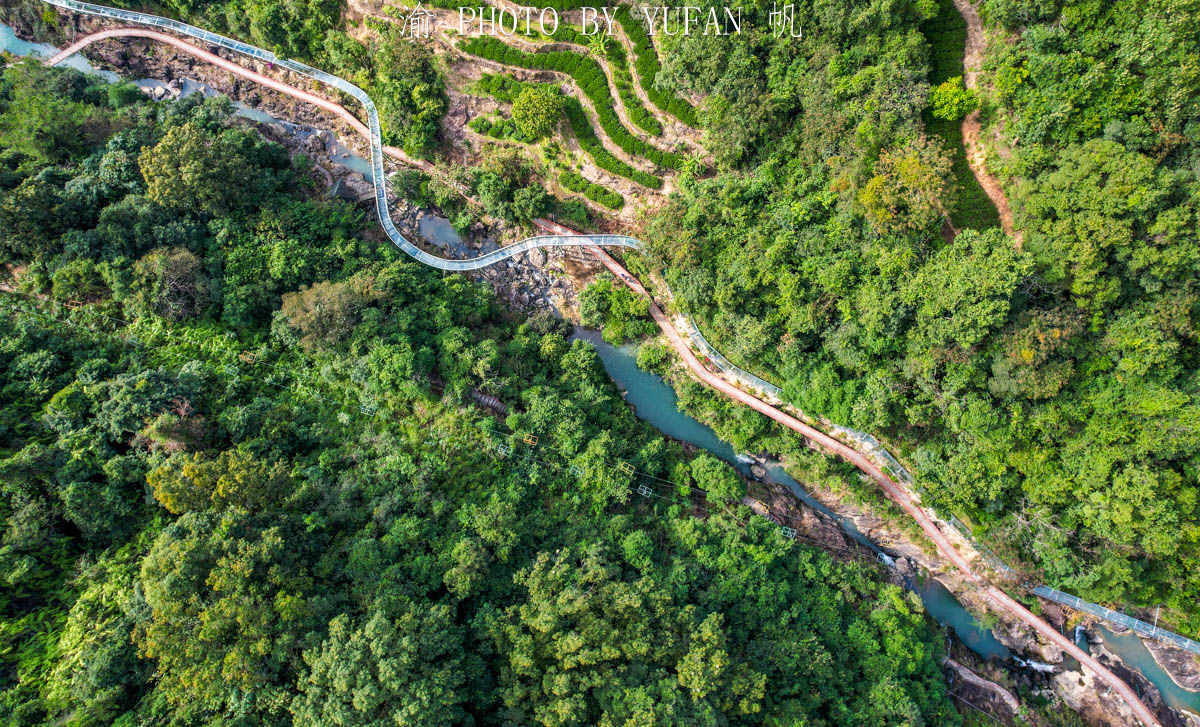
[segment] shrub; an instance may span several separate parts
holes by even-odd
[[[966,89],[961,75],[948,79],[933,89],[931,99],[932,113],[934,117],[950,121],[956,121],[962,118],[976,107],[977,99],[974,92]]]
[[[524,88],[512,104],[512,118],[516,125],[526,136],[536,139],[545,135],[551,131],[561,115],[562,105],[562,97],[552,89],[546,86],[537,85]]]
[[[618,210],[624,206],[624,199],[622,195],[603,186],[589,181],[576,172],[570,171],[565,171],[559,174],[559,182],[565,188],[573,192],[582,193],[588,198],[611,209]]]
[[[621,122],[614,109],[614,103],[609,91],[606,77],[596,61],[577,53],[565,51],[554,51],[542,53],[525,53],[509,46],[496,38],[480,37],[463,41],[459,46],[464,52],[508,65],[531,69],[556,71],[570,75],[589,99],[596,111],[600,125],[611,140],[624,151],[632,155],[650,159],[653,152],[658,152],[657,163],[670,168],[682,169],[683,157],[675,153],[658,150],[633,135]]]

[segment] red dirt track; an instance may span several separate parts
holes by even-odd
[[[928,515],[916,504],[911,496],[862,453],[747,393],[707,371],[692,352],[687,343],[638,280],[610,255],[598,246],[593,251],[606,267],[636,293],[648,299],[651,315],[693,374],[704,383],[799,433],[848,461],[875,480],[918,524],[935,545],[940,555],[958,568],[972,581],[980,584],[988,598],[1001,610],[1016,616],[1087,667],[1126,701],[1137,717],[1148,727],[1161,727],[1159,722],[1128,685],[1067,638],[998,588],[986,583],[970,566]],[[329,100],[246,68],[174,36],[162,32],[139,28],[115,28],[94,33],[80,39],[47,61],[51,67],[96,41],[108,38],[139,37],[160,41],[237,75],[312,104],[332,113],[369,138],[368,128],[345,108]],[[427,162],[412,159],[398,149],[384,146],[384,153],[429,172],[433,167]],[[580,234],[559,224],[537,219],[536,225],[554,234]]]

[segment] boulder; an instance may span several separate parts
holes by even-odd
[[[339,198],[353,201],[374,195],[373,185],[369,182],[359,173],[355,172],[337,180],[331,192],[335,196]]]
[[[324,145],[318,135],[313,135],[306,138],[303,144],[303,148],[307,151],[313,153],[319,153],[324,151]]]

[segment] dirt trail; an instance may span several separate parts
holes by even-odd
[[[700,362],[682,336],[638,280],[634,277],[613,257],[598,246],[591,249],[607,268],[637,294],[648,300],[650,314],[692,374],[702,382],[740,403],[799,433],[825,450],[849,462],[877,483],[885,493],[913,518],[936,547],[940,556],[959,569],[968,580],[981,586],[983,593],[999,611],[1012,615],[1073,657],[1121,696],[1138,720],[1151,727],[1161,727],[1161,723],[1140,700],[1131,687],[1049,624],[1035,615],[1000,589],[988,583],[976,573],[967,560],[952,543],[910,493],[885,474],[882,469],[862,453],[827,434],[778,409],[709,372]],[[534,220],[535,224],[553,234],[580,234],[567,227],[543,220]]]
[[[956,566],[971,580],[986,586],[984,591],[998,608],[1017,617],[1078,660],[1121,696],[1141,722],[1150,727],[1161,727],[1159,722],[1128,685],[1074,643],[995,586],[987,585],[971,568],[967,561],[908,492],[893,481],[865,455],[711,374],[703,367],[681,335],[637,279],[600,247],[592,247],[593,253],[634,292],[648,299],[651,315],[694,375],[707,385],[801,434],[813,442],[848,461],[870,477],[915,520],[935,545],[942,557]],[[339,104],[255,72],[168,34],[150,30],[124,28],[101,31],[81,39],[50,59],[48,66],[60,62],[97,39],[126,36],[152,38],[164,42],[229,71],[323,108],[337,115],[362,133],[368,133],[366,127],[352,114]],[[566,227],[542,220],[535,220],[539,226],[556,234],[579,234]],[[385,152],[419,166],[420,160],[409,159],[401,150],[385,148]]]
[[[997,210],[1003,231],[1014,240],[1014,247],[1021,249],[1024,234],[1014,229],[1013,216],[1008,200],[998,180],[986,170],[985,161],[986,153],[980,140],[981,132],[980,110],[976,109],[966,116],[962,123],[963,143],[968,163],[975,177]],[[967,33],[963,63],[964,70],[963,78],[966,89],[977,90],[978,70],[982,63],[985,44],[984,34],[977,7],[969,0],[953,0],[955,6],[966,23]]]

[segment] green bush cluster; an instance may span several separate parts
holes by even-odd
[[[615,210],[621,209],[625,203],[622,195],[601,185],[589,181],[574,171],[562,171],[558,178],[560,184],[570,191],[584,194],[588,198],[598,203]]]
[[[535,84],[523,82],[510,76],[499,74],[484,74],[480,80],[475,84],[477,90],[490,96],[502,103],[512,103],[522,90]]]
[[[556,51],[532,54],[523,52],[494,38],[481,37],[467,40],[460,44],[460,49],[467,53],[508,65],[531,69],[556,71],[570,75],[592,102],[601,126],[610,139],[629,154],[642,157],[658,165],[678,170],[683,166],[683,157],[675,153],[661,150],[647,144],[632,134],[622,124],[614,109],[614,102],[609,92],[606,75],[596,61],[581,54],[567,51]]]
[[[660,109],[672,115],[688,126],[695,127],[699,126],[695,108],[686,101],[673,94],[658,90],[654,85],[654,81],[661,68],[657,55],[650,38],[641,22],[632,17],[628,7],[622,6],[617,9],[616,18],[634,46],[635,66],[640,84],[652,103]]]
[[[564,112],[581,147],[599,167],[652,189],[661,189],[662,179],[636,169],[611,154],[603,145],[597,136],[580,103],[574,97],[564,97]],[[511,103],[524,88],[539,85],[520,81],[505,75],[486,74],[476,83],[476,88],[503,103]],[[480,122],[478,118],[469,124],[476,132],[497,138],[507,138],[495,136],[494,123],[485,119]]]
[[[627,54],[619,41],[609,38],[605,43],[605,52],[618,94],[631,121],[644,131],[654,136],[662,136],[662,126],[644,106],[634,90],[632,76],[628,68]]]
[[[567,97],[564,110],[574,133],[581,147],[599,167],[652,189],[661,189],[662,182],[660,178],[634,168],[610,153],[603,145],[595,133],[580,102],[572,97]]]
[[[468,124],[469,128],[483,135],[500,140],[509,140],[528,144],[537,140],[523,133],[512,119],[499,118],[495,119],[481,116],[473,119]]]

